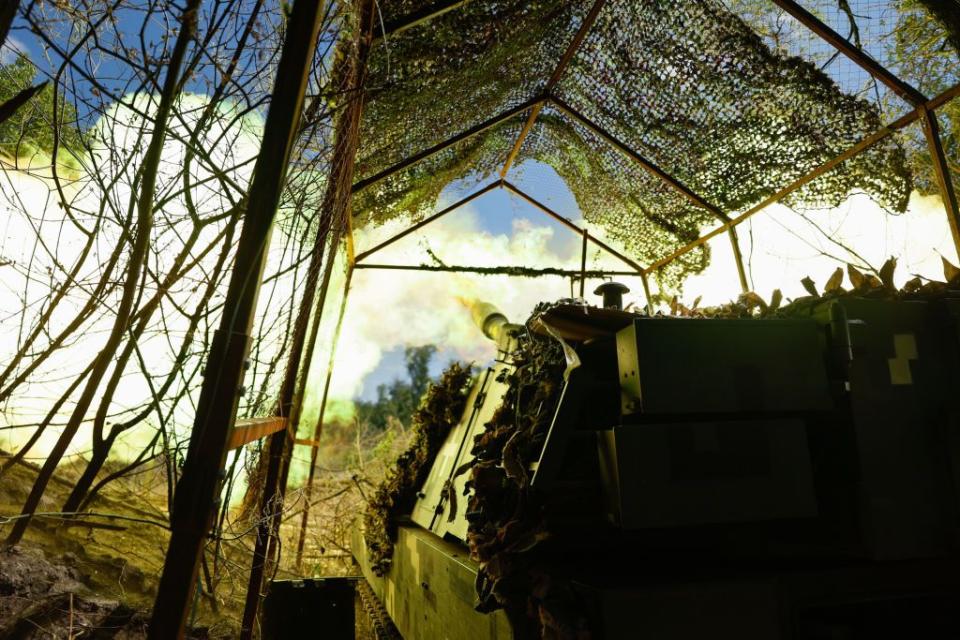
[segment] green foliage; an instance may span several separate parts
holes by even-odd
[[[55,133],[59,131],[61,148],[78,152],[82,149],[80,132],[77,128],[77,116],[73,105],[60,96],[55,106],[53,86],[48,85],[0,125],[0,154],[10,157],[23,157],[39,151],[51,153],[54,145]],[[37,83],[35,67],[26,56],[21,54],[11,63],[0,67],[0,103],[4,103],[21,91]]]
[[[960,11],[953,0],[903,0],[904,8],[911,8],[916,5],[922,5],[927,11],[930,20],[939,22],[946,31],[946,38],[956,53],[960,55]]]
[[[397,379],[388,385],[384,384],[378,386],[376,401],[357,401],[357,414],[359,419],[377,430],[387,430],[389,419],[394,418],[404,424],[408,424],[430,382],[429,369],[430,362],[437,349],[435,345],[426,345],[405,348],[405,360],[408,380]]]

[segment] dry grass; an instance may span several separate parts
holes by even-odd
[[[0,585],[0,628],[29,617],[38,637],[69,638],[94,624],[115,624],[108,616],[118,608],[126,621],[125,637],[141,637],[155,596],[168,541],[165,477],[159,466],[109,484],[89,507],[90,514],[70,521],[56,516],[81,466],[65,466],[45,494],[39,510],[20,547],[3,555],[4,568],[14,568],[22,578],[18,587]],[[313,491],[301,569],[296,568],[296,551],[305,497],[303,486],[290,486],[281,527],[280,562],[274,574],[278,578],[287,578],[357,574],[349,548],[350,535],[366,508],[367,501],[397,457],[409,445],[410,431],[394,420],[386,431],[376,431],[355,422],[330,424],[324,434]],[[207,549],[207,571],[201,571],[200,590],[190,617],[195,637],[235,638],[245,599],[256,521],[227,520],[218,546],[212,540]],[[0,516],[17,516],[36,475],[36,467],[16,464],[0,482]],[[299,446],[294,456],[307,459],[310,451]],[[0,523],[0,536],[5,536],[11,525]]]

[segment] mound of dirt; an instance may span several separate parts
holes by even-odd
[[[45,638],[145,638],[146,616],[116,601],[96,597],[82,581],[80,572],[71,565],[77,558],[67,553],[57,562],[51,561],[39,550],[20,547],[0,549],[0,638],[36,639]]]
[[[35,640],[55,638],[131,640],[145,638],[149,612],[135,609],[118,601],[97,597],[83,581],[83,574],[76,566],[77,558],[68,552],[56,560],[46,557],[41,550],[17,546],[0,550],[0,639]],[[205,630],[195,628],[188,637],[197,639],[209,637]]]

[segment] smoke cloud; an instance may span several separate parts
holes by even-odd
[[[403,346],[435,344],[456,359],[483,364],[495,355],[495,347],[475,325],[462,299],[477,299],[495,304],[513,323],[525,320],[537,302],[571,296],[569,279],[561,277],[521,278],[499,275],[359,269],[354,273],[343,326],[337,349],[330,397],[345,402],[362,394],[366,377],[378,367],[385,352]],[[555,229],[527,218],[514,219],[509,233],[493,233],[484,229],[481,206],[467,206],[370,257],[369,263],[414,265],[435,264],[434,255],[449,266],[520,266],[538,268],[564,266],[579,248],[580,239],[573,234],[558,234]],[[402,220],[356,234],[358,247],[370,247],[402,230],[410,221]],[[326,360],[315,363],[320,371],[325,369]],[[342,277],[331,287],[342,287]]]
[[[407,271],[357,270],[354,275],[331,381],[328,416],[350,417],[352,400],[365,391],[364,379],[378,367],[386,351],[410,345],[435,344],[453,356],[467,362],[486,363],[496,351],[475,325],[460,299],[479,299],[496,305],[513,322],[523,322],[538,302],[572,296],[570,280],[559,277],[529,278]],[[891,255],[899,258],[898,283],[917,275],[939,280],[942,276],[940,254],[953,260],[953,247],[941,198],[914,193],[906,214],[892,216],[863,194],[854,194],[838,208],[802,214],[776,204],[739,227],[740,240],[753,289],[766,297],[777,287],[789,298],[806,295],[800,282],[808,274],[822,285],[833,271],[847,262],[878,268]],[[480,199],[375,254],[369,261],[381,264],[435,264],[435,256],[448,265],[474,266],[515,265],[534,267],[579,267],[580,237],[532,216],[515,218],[509,233],[490,233],[483,224],[487,210]],[[688,279],[679,295],[688,303],[701,296],[701,305],[722,304],[738,297],[740,288],[729,239],[723,234],[710,243],[713,259],[706,272]],[[357,233],[358,251],[371,247],[407,227],[408,219]],[[329,356],[329,333],[313,368],[311,396],[319,396]],[[625,269],[614,257],[591,250],[588,268]],[[624,302],[645,305],[639,278],[620,277],[632,290]],[[590,233],[604,239],[603,230],[590,227]],[[338,292],[343,285],[342,276],[333,286]],[[587,298],[598,281],[587,285]]]
[[[766,299],[778,287],[787,299],[807,295],[800,282],[809,275],[821,288],[835,269],[850,262],[862,270],[877,269],[890,257],[897,257],[896,285],[901,286],[915,275],[939,281],[943,279],[941,256],[958,263],[942,200],[938,195],[926,196],[913,192],[906,213],[891,216],[863,193],[854,194],[838,207],[827,210],[799,213],[781,205],[774,205],[739,226],[738,234],[752,289]],[[725,233],[710,241],[712,257],[710,266],[701,274],[690,278],[685,282],[682,297],[688,304],[701,295],[701,305],[721,304],[736,298],[740,290],[731,244]]]
[[[566,277],[521,278],[508,276],[363,269],[355,271],[331,379],[329,416],[350,416],[352,401],[364,391],[365,381],[391,349],[435,343],[449,357],[483,365],[493,357],[495,349],[474,324],[461,298],[492,302],[513,322],[524,322],[536,304],[578,294]],[[799,281],[807,274],[822,285],[833,270],[844,262],[879,267],[889,255],[900,258],[899,283],[916,274],[941,279],[940,254],[956,262],[940,197],[914,194],[907,214],[891,217],[865,196],[856,193],[839,208],[802,215],[777,205],[759,214],[738,229],[754,290],[766,297],[777,287],[788,297],[804,295]],[[369,261],[384,264],[435,264],[437,258],[447,265],[472,266],[579,267],[581,238],[529,209],[515,216],[510,227],[490,225],[491,204],[481,198],[374,255]],[[2,259],[24,265],[34,258],[37,220],[61,217],[50,182],[10,169],[1,172],[4,210]],[[0,446],[13,447],[29,430],[8,428],[38,420],[71,379],[69,373],[93,356],[104,335],[97,322],[52,361],[43,384],[29,385],[0,415]],[[687,303],[702,295],[702,304],[719,304],[737,297],[740,291],[729,242],[724,234],[712,241],[713,264],[701,275],[688,279],[681,294]],[[344,278],[344,268],[337,269],[313,360],[304,416],[308,427],[318,414]],[[31,297],[26,302],[42,306],[44,292],[26,285],[24,272],[1,265],[0,305],[8,311],[0,328],[0,362],[12,352],[22,328],[9,311],[23,309],[25,290]],[[356,231],[357,251],[364,251],[403,230],[410,221],[397,220],[380,227]],[[247,157],[256,153],[260,122],[244,122],[244,130],[235,134],[232,155]],[[144,382],[133,376],[119,396],[133,408],[148,392]],[[625,265],[592,247],[588,255],[588,269],[624,269]],[[93,209],[102,196],[85,180],[74,195],[74,204]],[[160,338],[143,346],[144,358],[169,359],[168,347]],[[632,289],[625,302],[645,305],[639,278],[617,277]],[[113,144],[134,146],[134,130],[121,127],[110,132]],[[176,169],[183,150],[174,144],[164,153],[169,167]],[[44,456],[58,434],[52,428],[32,455]],[[110,198],[122,203],[128,195],[128,181],[121,180]],[[80,239],[56,234],[65,255]],[[89,434],[81,430],[72,452],[88,447]],[[612,244],[602,230],[586,224],[591,234]],[[188,411],[177,417],[183,429],[193,423]],[[203,194],[211,206],[220,206],[217,193]],[[298,295],[291,281],[278,295]],[[203,104],[204,97],[187,98],[194,107]],[[588,282],[586,289],[588,299],[598,282]],[[61,364],[65,363],[63,375],[54,376]]]

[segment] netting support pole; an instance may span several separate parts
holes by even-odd
[[[395,174],[435,155],[461,142],[465,141],[523,113],[532,107],[544,102],[546,98],[542,96],[524,102],[509,109],[487,120],[457,134],[440,143],[412,155],[389,167],[373,175],[355,182],[351,190],[355,193],[371,185],[386,179]]]
[[[583,272],[579,269],[547,268],[533,268],[521,266],[484,267],[463,265],[389,264],[360,263],[356,265],[357,270],[415,271],[441,273],[471,273],[483,275],[506,275],[514,277],[532,277],[555,276],[571,278],[578,278],[585,273],[587,278],[600,278],[616,276],[626,276],[637,277],[642,272],[635,270],[588,270]]]
[[[750,291],[750,287],[741,249],[738,236],[735,227],[731,226],[728,230],[728,233],[732,248],[735,263],[742,292],[746,293]]]
[[[810,30],[895,93],[915,107],[926,102],[927,98],[915,88],[897,76],[813,15],[794,0],[772,0],[776,4]]]
[[[319,333],[323,310],[326,305],[332,274],[335,267],[340,235],[338,229],[331,240],[329,252],[330,256],[326,264],[320,288],[320,294],[317,301],[317,309],[313,340],[315,341]],[[313,470],[318,452],[315,445],[311,451],[311,467],[307,484],[305,488],[305,509],[308,509],[313,480]],[[319,437],[316,424],[312,439],[315,443]],[[299,549],[296,564],[298,572],[300,568],[300,554],[303,549]],[[306,521],[305,517],[302,524],[303,530],[301,535],[305,536]]]
[[[471,0],[445,0],[431,5],[421,10],[416,11],[395,21],[381,25],[378,19],[375,23],[373,41],[376,42],[385,37],[397,34],[424,24],[449,12],[465,6]]]
[[[288,416],[286,428],[270,436],[263,451],[267,458],[267,469],[257,515],[259,519],[256,529],[257,533],[248,584],[240,637],[245,640],[252,637],[259,608],[264,575],[273,562],[276,539],[285,499],[286,477],[301,414],[304,389],[317,333],[322,307],[314,307],[314,300],[324,256],[327,233],[322,228],[318,230],[291,341],[289,357],[280,390],[277,415]],[[309,341],[306,335],[308,327],[310,331]],[[327,256],[328,263],[334,256]]]
[[[709,202],[634,150],[600,126],[592,121],[561,99],[551,95],[550,99],[560,110],[576,120],[599,136],[625,156],[638,164],[647,172],[678,192],[695,205],[702,208],[711,213],[725,224],[729,223],[730,218],[715,205]],[[747,278],[738,242],[734,234],[730,234],[733,245],[733,253],[742,290],[746,293],[749,289]]]
[[[942,146],[937,119],[933,107],[928,106],[928,100],[924,94],[889,70],[828,26],[793,0],[773,0],[776,4],[868,73],[918,110],[930,151],[934,171],[946,212],[955,248],[960,258],[960,209]]]
[[[685,185],[636,151],[602,127],[588,118],[583,114],[560,98],[551,94],[549,99],[559,110],[580,123],[604,140],[623,155],[636,163],[647,172],[672,188],[694,204],[722,218],[724,214],[716,207],[694,192]]]
[[[584,39],[592,27],[607,0],[596,0],[581,24],[577,32],[565,51],[550,77],[541,93],[550,94],[559,82],[566,68],[579,49]],[[505,178],[520,151],[527,136],[532,129],[543,107],[543,102],[533,106],[526,122],[518,136],[500,172],[501,178]]]
[[[582,300],[585,296],[586,268],[589,236],[588,229],[583,229],[581,264],[580,281],[580,297]]]
[[[685,185],[607,131],[602,127],[556,96],[550,95],[549,100],[565,113],[599,136],[625,156],[638,164],[647,172],[678,192],[695,205],[706,210],[716,217],[725,225],[729,225],[731,219],[719,208],[691,190]],[[733,254],[742,291],[749,292],[749,285],[738,240],[732,226],[728,226],[733,249]],[[653,268],[648,266],[647,272]]]
[[[867,72],[875,79],[883,84],[914,107],[920,110],[920,116],[927,139],[936,178],[946,211],[956,251],[960,258],[960,211],[940,138],[939,129],[934,110],[927,106],[928,100],[923,93],[887,69],[862,50],[837,33],[793,0],[774,0],[775,3]]]
[[[167,640],[183,637],[187,615],[194,593],[201,557],[218,507],[230,432],[234,426],[256,306],[271,230],[280,199],[324,13],[323,3],[300,0],[295,3],[282,50],[259,153],[253,173],[243,227],[237,245],[235,267],[230,278],[219,327],[214,335],[207,361],[183,473],[177,485],[170,523],[171,534],[148,632],[150,640]]]
[[[291,421],[287,429],[272,436],[269,442],[269,455],[252,562],[240,635],[241,640],[248,640],[254,636],[267,568],[279,561],[276,557],[277,543],[286,494],[286,484],[299,418],[309,362],[303,360],[303,341],[311,313],[314,309],[313,297],[319,274],[322,248],[330,229],[348,229],[348,255],[352,261],[352,239],[349,234],[349,215],[355,159],[358,142],[366,63],[372,40],[374,13],[373,0],[360,0],[357,4],[359,11],[357,38],[345,60],[341,78],[343,95],[348,96],[346,104],[338,115],[328,183],[321,209],[321,220],[305,292],[295,329],[294,340],[284,384],[290,383],[290,390],[299,390],[294,404],[294,394],[286,395],[287,387],[281,387],[281,403],[289,400]],[[322,317],[322,307],[315,310],[314,324],[318,325]],[[336,244],[332,244],[328,263],[332,261]],[[312,355],[314,344],[312,339],[306,350]]]
[[[644,271],[649,274],[707,242],[711,239],[746,220],[759,212],[776,203],[807,184],[882,141],[894,133],[905,128],[923,117],[923,112],[932,111],[960,95],[960,82],[915,109],[862,140],[858,143],[817,168],[788,185],[749,209],[669,255],[650,264]]]
[[[19,1],[15,0],[4,0],[0,7],[0,46],[5,42],[19,5]]]
[[[649,285],[649,281],[647,273],[641,271],[640,276],[646,301],[646,306],[648,314],[652,316],[654,312],[653,298],[652,297]]]
[[[922,116],[923,129],[928,143],[933,167],[951,232],[957,257],[960,258],[960,207],[946,157],[943,148],[939,125],[935,111],[924,106]]]
[[[585,230],[575,224],[565,217],[556,212],[546,205],[540,202],[519,188],[508,181],[504,180],[499,183],[507,190],[512,192],[550,217],[579,234],[583,234]],[[639,273],[645,269],[636,262],[600,240],[592,235],[588,235],[589,241],[635,269]]]
[[[501,186],[501,181],[497,181],[473,192],[460,200],[424,219],[414,224],[383,242],[368,250],[356,255],[356,262],[360,262],[412,233],[422,228],[452,212],[497,187]]]
[[[301,569],[312,496],[313,485],[319,448],[319,443],[322,433],[337,348],[347,305],[350,288],[354,271],[353,266],[348,266],[339,313],[332,340],[319,412],[315,425],[312,439],[309,471],[304,494],[304,506],[301,517],[301,524],[298,538],[296,556],[296,566],[298,571]]]

